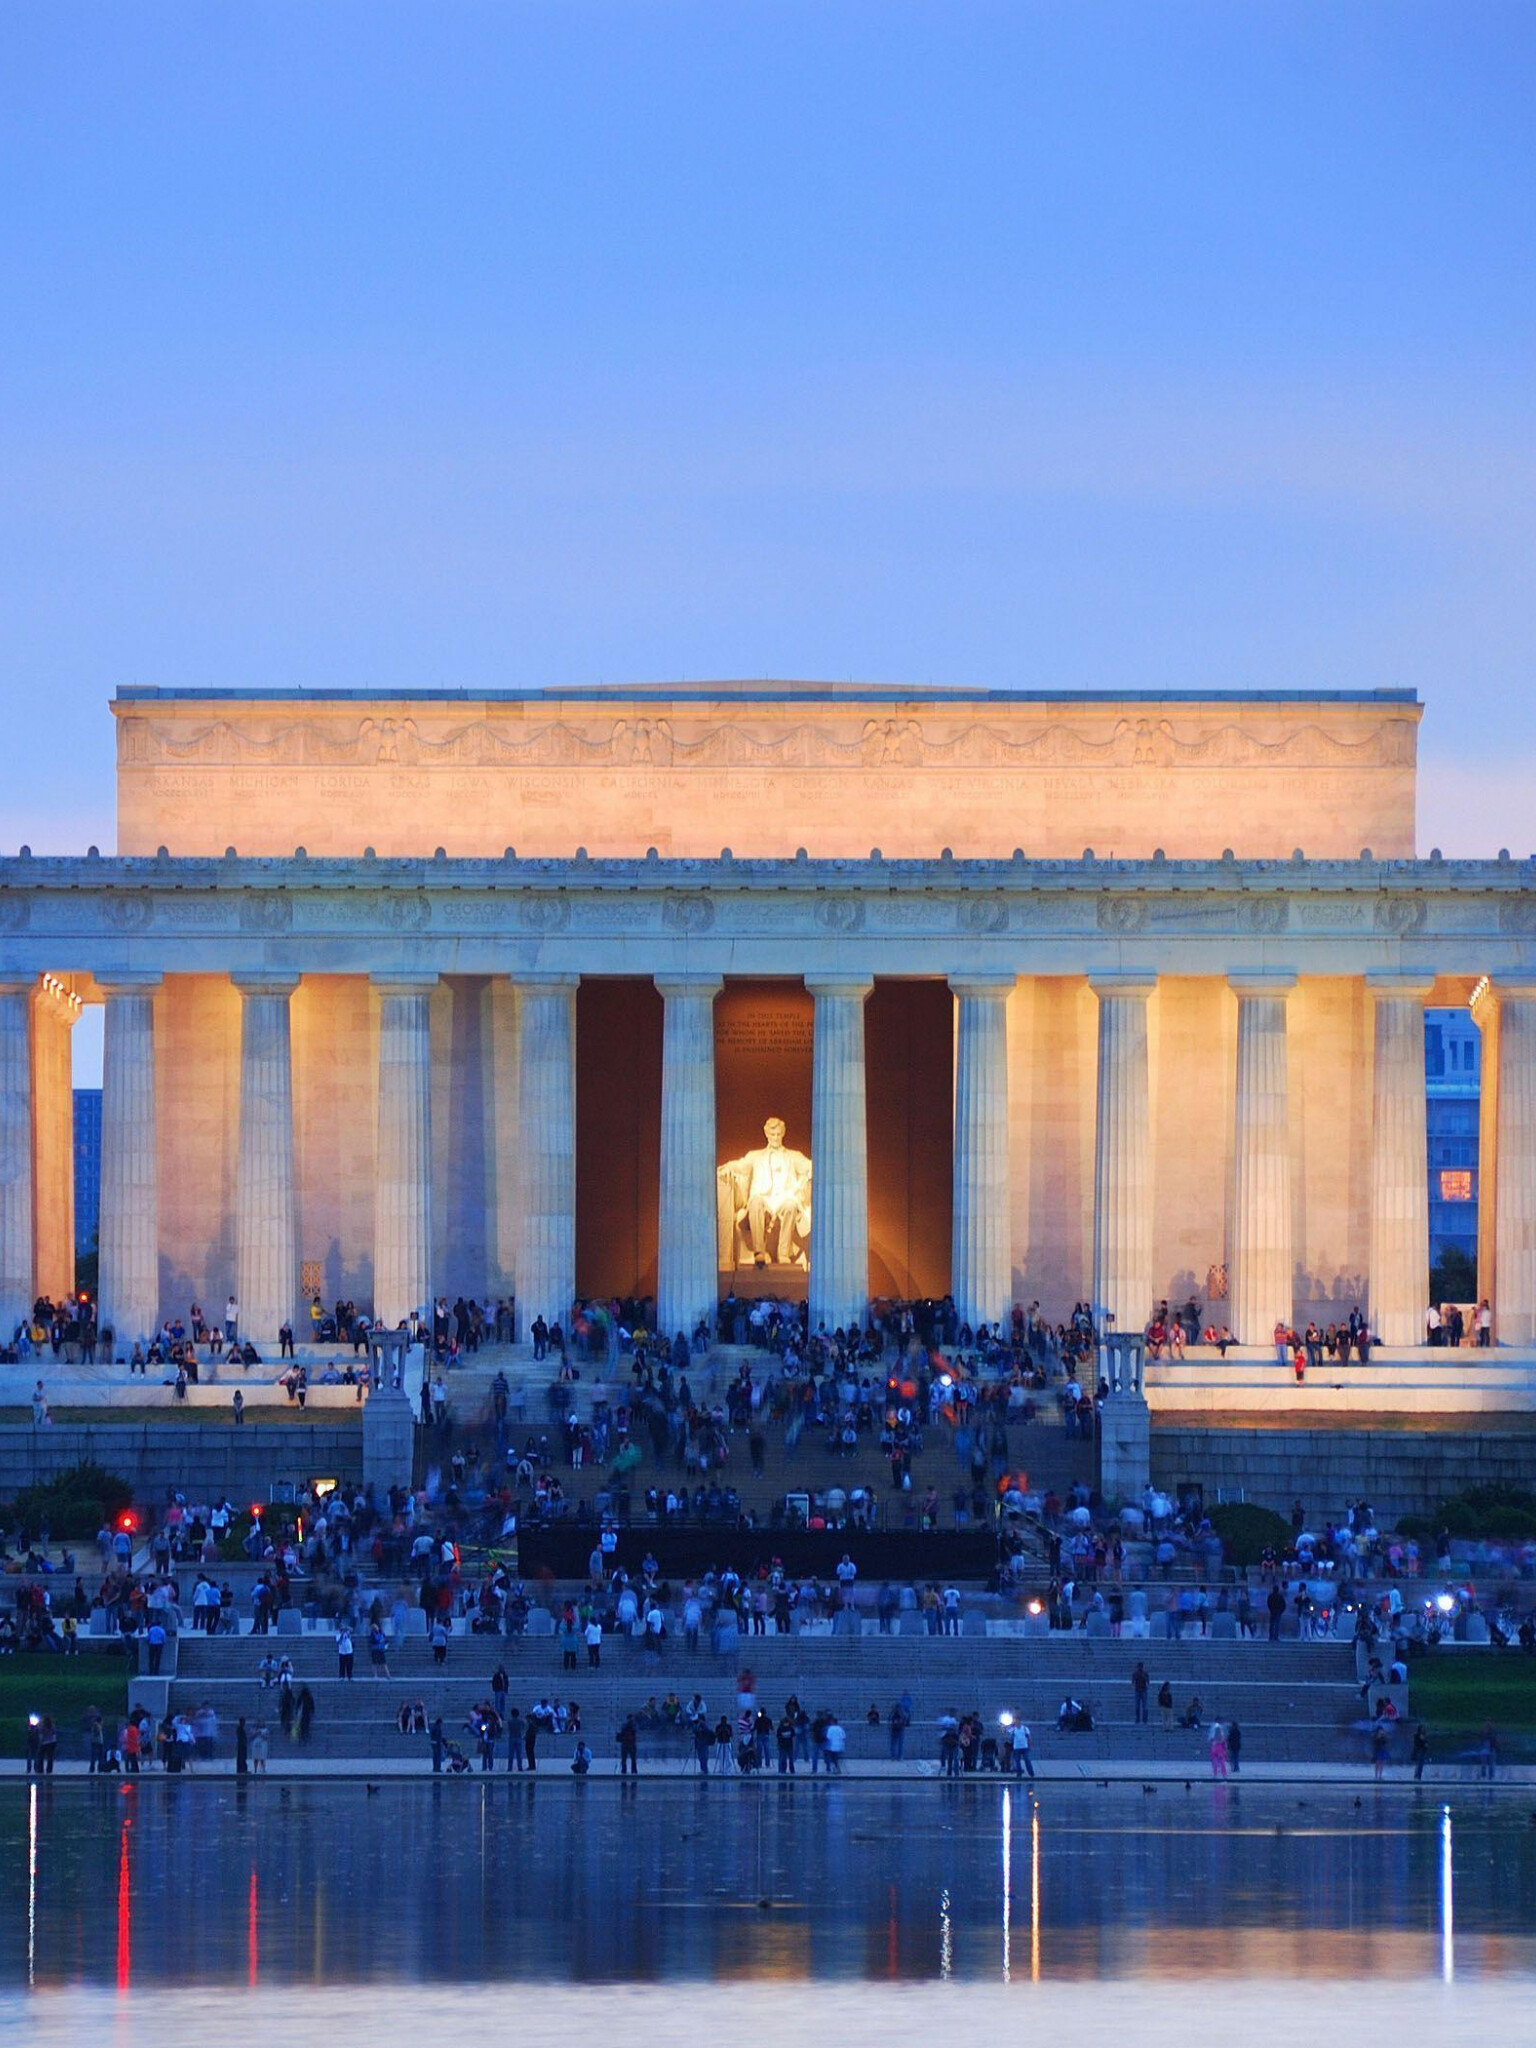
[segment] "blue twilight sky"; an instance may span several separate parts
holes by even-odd
[[[488,685],[772,674],[1051,688],[1414,685],[1425,699],[1423,841],[1453,852],[1536,848],[1536,702],[1530,689],[1536,540],[1536,7],[1531,0],[1006,0],[675,0],[268,0],[16,0],[0,14],[0,693],[11,769],[0,805],[0,847],[112,845],[110,692],[115,685]]]

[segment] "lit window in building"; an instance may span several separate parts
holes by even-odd
[[[1473,1200],[1472,1172],[1461,1169],[1445,1169],[1439,1173],[1439,1194],[1441,1200],[1449,1202],[1463,1202]]]

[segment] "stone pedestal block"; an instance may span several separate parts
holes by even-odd
[[[363,1476],[365,1488],[371,1488],[376,1501],[381,1501],[392,1487],[409,1488],[412,1482],[415,1418],[410,1396],[402,1389],[383,1387],[369,1394],[363,1413]]]
[[[1101,1409],[1099,1447],[1099,1485],[1104,1498],[1110,1502],[1137,1502],[1149,1482],[1151,1465],[1151,1433],[1150,1412],[1144,1395],[1119,1393],[1107,1398]]]

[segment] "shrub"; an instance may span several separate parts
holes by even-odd
[[[129,1483],[98,1465],[87,1463],[66,1469],[49,1480],[19,1491],[6,1515],[11,1526],[34,1533],[46,1526],[52,1537],[84,1542],[94,1538],[104,1521],[113,1520],[131,1505],[133,1496]]]
[[[1536,1494],[1512,1485],[1492,1483],[1476,1486],[1438,1503],[1430,1515],[1404,1515],[1398,1524],[1402,1533],[1422,1541],[1434,1539],[1443,1528],[1453,1537],[1468,1540],[1536,1537]]]
[[[1208,1519],[1222,1541],[1226,1562],[1239,1566],[1257,1565],[1266,1546],[1280,1554],[1291,1538],[1290,1526],[1284,1517],[1269,1509],[1246,1503],[1226,1503],[1208,1509]]]

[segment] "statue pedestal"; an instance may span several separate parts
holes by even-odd
[[[809,1276],[808,1267],[770,1264],[760,1268],[747,1263],[734,1269],[721,1269],[718,1276],[718,1293],[721,1300],[733,1293],[741,1300],[748,1303],[764,1299],[798,1303],[807,1298]]]
[[[363,1475],[365,1488],[371,1489],[376,1502],[384,1500],[391,1487],[410,1488],[413,1477],[415,1413],[411,1400],[403,1390],[385,1386],[371,1392],[363,1408]]]
[[[1150,1412],[1143,1394],[1123,1391],[1106,1397],[1101,1410],[1098,1454],[1100,1491],[1107,1502],[1137,1502],[1150,1480]]]

